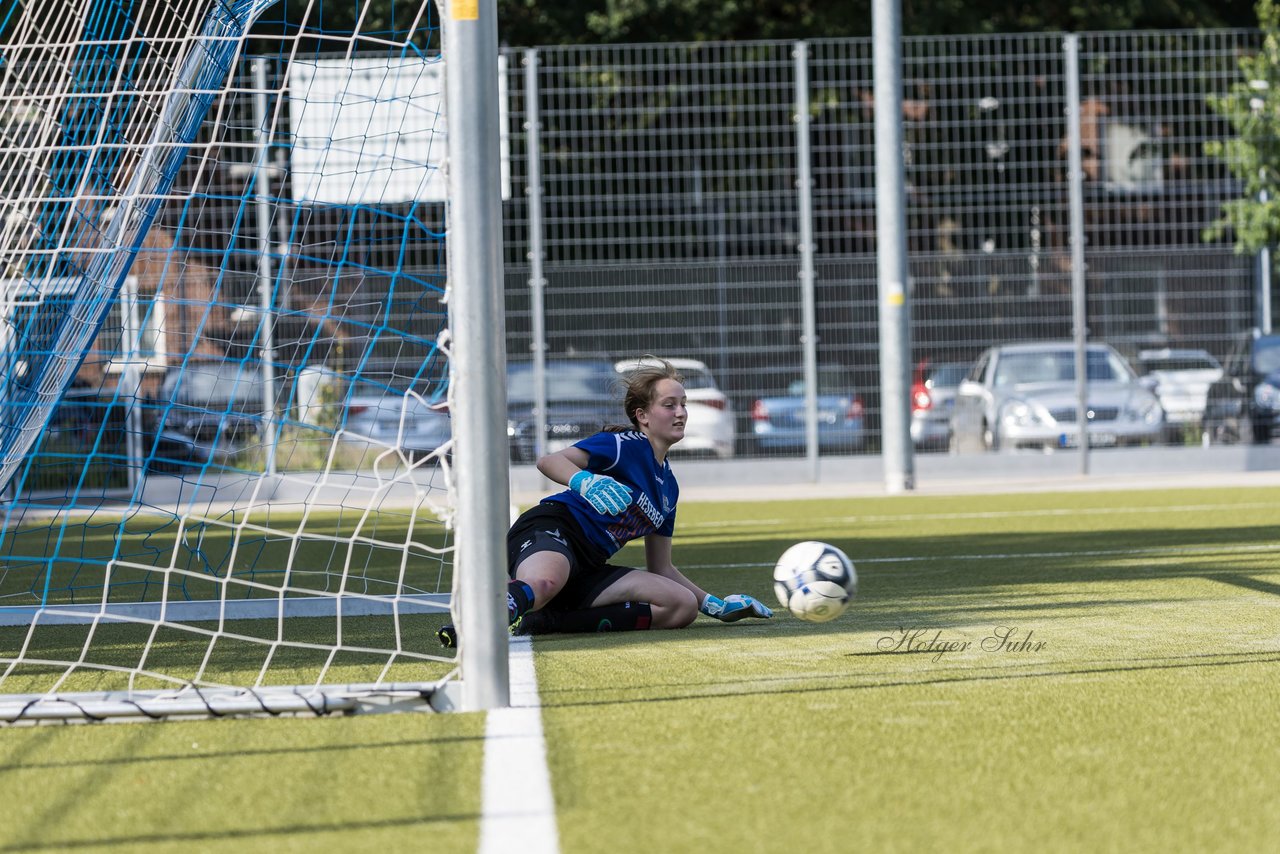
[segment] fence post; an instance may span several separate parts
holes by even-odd
[[[914,489],[914,460],[910,435],[909,378],[911,346],[908,288],[907,230],[902,121],[901,16],[898,0],[873,0],[874,108],[879,337],[882,450],[886,490],[894,494]]]
[[[1087,354],[1087,314],[1084,239],[1082,141],[1080,83],[1079,78],[1079,37],[1075,34],[1067,34],[1064,40],[1068,134],[1068,162],[1070,247],[1071,253],[1071,278],[1077,402],[1077,424],[1079,432],[1080,473],[1087,476],[1089,468]]]
[[[797,182],[798,200],[800,271],[802,318],[801,338],[805,389],[804,411],[806,460],[809,479],[815,482],[819,479],[819,449],[817,415],[817,386],[815,278],[813,255],[812,186],[808,76],[808,47],[806,42],[798,41],[793,52],[795,67],[795,120],[797,128]]]
[[[544,292],[546,284],[543,269],[544,256],[543,197],[540,155],[540,118],[537,74],[539,61],[536,49],[530,48],[523,51],[526,116],[525,128],[526,132],[527,189],[529,233],[530,291],[532,376],[534,392],[534,427],[533,452],[535,461],[544,454],[547,428],[546,358],[547,345],[546,340]]]
[[[258,243],[258,294],[260,302],[260,332],[261,368],[263,383],[263,444],[265,451],[265,473],[269,476],[276,475],[279,432],[279,414],[276,410],[274,378],[274,336],[272,308],[273,304],[274,273],[271,255],[271,201],[270,197],[271,147],[267,98],[266,59],[258,58],[253,61],[255,131],[259,144],[256,156],[254,185]]]
[[[129,490],[136,493],[143,478],[142,413],[139,405],[143,358],[141,352],[142,327],[139,306],[138,281],[136,276],[131,275],[126,277],[122,285],[119,298],[122,311],[122,337],[123,369],[116,391],[108,405],[108,416],[112,405],[123,398],[128,401],[125,413],[125,453],[128,479],[127,484]],[[162,310],[153,303],[150,311]]]
[[[1271,302],[1272,265],[1271,250],[1269,246],[1264,246],[1258,256],[1259,271],[1256,307],[1257,326],[1262,334],[1272,334],[1272,329],[1271,315],[1272,311]],[[1265,189],[1260,192],[1260,201],[1264,203],[1268,201],[1269,195]]]

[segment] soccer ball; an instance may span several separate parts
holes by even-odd
[[[808,541],[794,544],[782,554],[774,569],[774,589],[780,603],[801,619],[813,622],[825,622],[840,616],[856,595],[857,580],[855,568],[850,560],[839,548],[823,542]]]

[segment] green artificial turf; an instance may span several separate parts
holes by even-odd
[[[770,597],[769,564],[792,541],[810,538],[835,542],[858,563],[861,586],[855,606],[835,622],[812,626],[781,613],[773,622],[724,625],[702,620],[683,633],[538,639],[537,665],[563,851],[594,852],[625,827],[659,851],[1274,850],[1280,841],[1280,581],[1275,490],[1035,495],[689,506],[682,509],[679,557],[689,574],[712,591]]]
[[[805,624],[789,615],[725,626],[704,617],[682,632],[539,637],[534,646],[561,849],[577,852],[1109,851],[1259,851],[1280,849],[1280,591],[1277,488],[700,504],[682,505],[674,556],[689,575],[715,593],[748,592],[772,603],[770,566],[785,547],[801,539],[823,539],[844,548],[859,567],[860,593],[851,609],[831,624]],[[221,721],[0,729],[0,797],[6,805],[0,851],[291,851],[337,844],[353,850],[456,852],[476,850],[484,715],[400,714],[348,718]],[[228,672],[253,671],[249,658],[224,663]]]
[[[0,789],[5,805],[0,851],[231,852],[280,852],[343,849],[353,851],[473,851],[477,840],[484,720],[482,715],[401,714],[315,719],[260,719],[0,729]]]

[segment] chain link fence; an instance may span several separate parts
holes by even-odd
[[[612,375],[614,362],[647,354],[700,361],[707,373],[687,367],[700,409],[689,430],[717,432],[683,448],[720,456],[792,456],[807,453],[804,371],[806,345],[816,349],[820,452],[876,454],[881,447],[872,41],[866,39],[575,47],[504,51],[504,244],[508,361],[578,359]],[[1258,260],[1204,234],[1241,190],[1223,162],[1205,154],[1205,142],[1230,137],[1230,125],[1208,107],[1208,98],[1242,81],[1236,60],[1262,43],[1255,30],[1081,33],[1075,84],[1062,34],[910,38],[902,43],[912,364],[961,372],[993,344],[1069,339],[1073,333],[1070,156],[1077,146],[1083,170],[1084,276],[1089,334],[1133,360],[1145,348],[1194,348],[1224,359],[1250,327],[1264,326]],[[263,348],[263,311],[271,315],[271,369],[283,390],[304,373],[374,376],[392,393],[412,388],[438,400],[446,365],[432,342],[444,319],[443,200],[410,200],[367,209],[310,203],[297,197],[289,120],[269,139],[257,134],[265,116],[294,109],[278,64],[246,57],[204,135],[220,140],[222,155],[189,159],[178,183],[203,187],[199,204],[169,205],[135,263],[140,332],[156,338],[138,376],[144,452],[160,428],[154,399],[167,372],[187,358],[254,360]],[[524,460],[539,436],[564,442],[592,425],[535,423],[538,407],[513,409],[509,431]],[[316,407],[282,393],[275,415],[283,424]],[[87,378],[105,402],[119,398],[110,376]],[[261,304],[263,246],[269,247],[271,303]],[[919,448],[947,447],[945,416]],[[51,464],[30,488],[56,487],[60,469]],[[418,223],[423,240],[402,242],[400,220]],[[1072,140],[1066,116],[1074,107],[1082,118],[1079,140]],[[409,280],[396,281],[376,271],[402,264]],[[807,152],[801,152],[800,115],[807,115]],[[97,421],[118,418],[105,403]],[[82,373],[111,359],[87,359]]]
[[[513,192],[505,210],[509,358],[577,356],[612,360],[647,353],[702,361],[729,398],[738,454],[798,454],[804,446],[762,441],[763,410],[797,396],[803,358],[805,287],[812,287],[820,387],[856,397],[863,439],[831,450],[877,451],[879,421],[873,82],[871,40],[814,40],[803,45],[781,42],[549,48],[508,52]],[[905,39],[902,47],[913,362],[967,364],[989,346],[1008,342],[1069,339],[1072,332],[1068,109],[1080,111],[1088,329],[1092,340],[1109,343],[1132,360],[1145,347],[1198,348],[1223,359],[1241,332],[1257,324],[1257,259],[1235,254],[1229,239],[1207,240],[1202,235],[1239,191],[1223,163],[1204,154],[1204,142],[1229,136],[1230,128],[1205,102],[1240,79],[1236,59],[1261,43],[1257,31],[1087,33],[1079,36],[1079,104],[1069,104],[1064,39],[1060,34]],[[813,283],[804,281],[799,243],[805,217],[814,235]],[[810,116],[810,157],[799,157],[795,117]],[[798,62],[804,62],[808,85],[797,91]],[[802,208],[800,182],[811,187],[812,204]],[[851,413],[824,411],[823,417],[838,422]]]

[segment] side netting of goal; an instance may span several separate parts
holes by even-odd
[[[367,4],[290,0],[2,0],[3,62],[0,66],[0,229],[0,724],[258,714],[316,714],[452,706],[460,660],[439,645],[435,632],[449,617],[457,538],[448,281],[442,30],[431,2],[390,3],[380,16]]]

